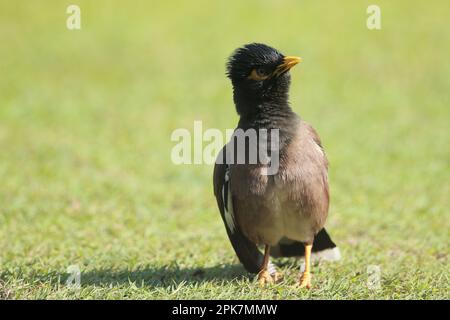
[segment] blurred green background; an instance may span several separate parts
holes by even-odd
[[[356,298],[449,299],[449,163],[450,7],[446,1],[142,1],[0,1],[0,299],[31,298],[76,298],[125,299],[198,298],[352,299]],[[335,264],[325,263],[313,267],[313,291],[294,289],[299,263],[294,258],[277,261],[286,277],[282,283],[261,289],[239,265],[226,236],[212,193],[212,165],[174,166],[170,160],[172,130],[182,127],[192,130],[194,120],[202,120],[204,128],[234,128],[238,119],[232,102],[231,85],[224,75],[226,58],[237,47],[250,42],[264,42],[287,54],[301,56],[305,61],[292,72],[291,100],[294,110],[319,131],[331,164],[330,171],[332,203],[327,227],[340,248],[344,259]],[[366,8],[370,3],[381,6],[382,30],[369,31],[366,26]],[[81,30],[66,29],[67,5],[74,3],[81,7]],[[77,265],[81,270],[81,289],[66,287],[67,267]],[[381,290],[367,288],[368,266],[381,266]]]

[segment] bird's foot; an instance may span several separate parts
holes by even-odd
[[[262,285],[262,287],[266,284],[270,284],[274,282],[274,280],[268,271],[264,269],[265,270],[261,270],[258,274],[258,281],[261,287]]]
[[[274,272],[276,273],[272,274],[273,281],[276,283],[280,282],[283,278],[283,274],[279,272]]]
[[[305,288],[310,289],[311,287],[311,274],[308,272],[304,272],[300,277],[297,284],[299,288]]]

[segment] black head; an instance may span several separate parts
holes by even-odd
[[[288,104],[288,95],[290,83],[290,77],[289,70],[302,60],[297,57],[285,56],[277,50],[264,44],[252,43],[237,49],[230,57],[227,66],[227,75],[232,81],[234,93],[234,99],[239,114],[251,112],[260,105],[267,103],[272,104]]]

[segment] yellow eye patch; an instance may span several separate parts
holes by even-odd
[[[251,79],[257,81],[262,81],[268,78],[269,76],[269,74],[267,74],[263,71],[259,69],[253,69],[248,77],[248,79]]]

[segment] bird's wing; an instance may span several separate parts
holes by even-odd
[[[260,271],[263,261],[263,256],[256,245],[244,236],[236,224],[234,218],[232,199],[229,187],[228,165],[219,163],[216,162],[214,170],[214,192],[220,212],[223,221],[230,241],[240,261],[244,266],[246,270],[252,273],[256,273]]]

